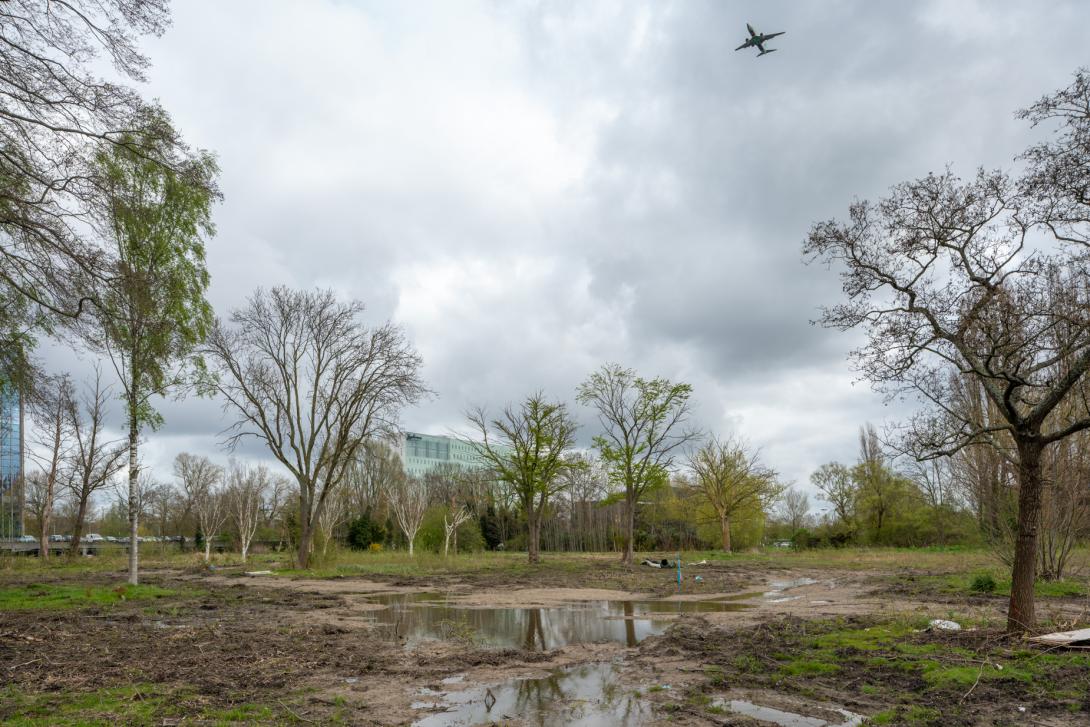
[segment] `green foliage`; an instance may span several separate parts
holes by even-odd
[[[357,550],[367,550],[373,543],[382,544],[386,542],[387,532],[385,525],[372,519],[370,509],[350,522],[348,526],[347,541],[350,547]]]
[[[416,549],[442,553],[445,538],[444,521],[444,515],[449,512],[445,506],[433,506],[426,512],[416,539]],[[476,520],[470,519],[459,526],[457,530],[457,544],[458,552],[475,552],[484,550],[485,542],[479,525]]]
[[[995,591],[997,586],[995,579],[989,574],[977,574],[971,581],[969,586],[971,591],[981,593],[991,593]]]
[[[173,366],[204,339],[213,322],[213,311],[204,296],[210,281],[205,262],[204,237],[214,234],[210,211],[218,195],[214,182],[218,170],[214,159],[207,153],[171,157],[173,150],[179,149],[177,135],[163,112],[150,112],[141,122],[141,128],[120,138],[118,144],[110,144],[97,157],[107,201],[101,215],[116,247],[117,265],[111,282],[96,299],[96,329],[90,339],[109,352],[122,371],[128,414],[134,425],[159,426],[161,419],[148,400],[179,382]]]

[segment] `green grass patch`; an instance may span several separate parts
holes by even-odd
[[[0,587],[0,611],[9,610],[42,610],[79,608],[93,606],[111,606],[127,601],[144,601],[171,597],[179,595],[179,591],[148,585],[90,586],[47,584],[32,584]]]
[[[204,697],[185,689],[174,689],[166,685],[152,684],[134,684],[79,693],[57,692],[28,694],[14,687],[0,688],[0,727],[106,727],[120,724],[141,725],[160,725],[165,718],[183,717],[196,723],[218,725],[241,724],[261,725],[295,723],[295,719],[278,707],[249,703],[220,707],[209,705]]]
[[[814,659],[796,659],[780,666],[780,672],[786,676],[807,676],[832,673],[837,671],[841,668],[837,664],[826,661]]]

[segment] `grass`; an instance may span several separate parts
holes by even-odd
[[[865,626],[840,620],[809,623],[806,629],[809,634],[797,636],[789,630],[781,632],[775,643],[762,643],[761,653],[734,655],[732,662],[739,674],[763,681],[775,689],[789,688],[800,694],[812,689],[817,679],[825,688],[852,689],[885,705],[901,701],[907,687],[914,693],[909,700],[948,701],[959,703],[963,695],[974,689],[982,696],[990,683],[1003,690],[1015,689],[1020,694],[1012,699],[1042,699],[1070,709],[1080,708],[1090,696],[1086,680],[1073,677],[1090,671],[1090,653],[1069,651],[1047,651],[979,637],[924,633],[925,619],[890,620]],[[938,724],[932,710],[916,711],[906,706],[875,714],[870,724]],[[856,686],[840,685],[840,680],[854,681],[852,675],[867,674],[867,682]],[[763,660],[766,666],[759,670],[755,662]]]
[[[1001,597],[1005,598],[1010,596],[1011,580],[1009,572],[994,567],[989,570],[979,570],[967,574],[963,572],[901,576],[895,577],[895,583],[912,591],[923,593],[927,592],[966,596],[971,595]],[[1085,597],[1090,595],[1090,583],[1085,579],[1071,577],[1059,580],[1048,581],[1040,580],[1034,584],[1035,596],[1047,598],[1066,598]],[[988,579],[995,585],[991,590],[983,590],[973,586],[980,583]]]
[[[220,707],[210,705],[201,697],[185,689],[176,689],[160,684],[134,684],[83,692],[49,692],[30,695],[13,687],[0,688],[0,727],[105,727],[119,724],[142,725],[161,725],[166,717],[186,718],[186,723],[221,725],[248,724],[254,725],[293,724],[298,721],[283,705],[273,706],[249,703]]]
[[[95,606],[110,606],[126,601],[143,601],[167,598],[179,595],[179,591],[149,585],[93,586],[42,584],[33,583],[20,585],[0,587],[0,611],[68,609]]]

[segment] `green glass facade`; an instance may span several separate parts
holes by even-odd
[[[471,445],[454,438],[409,432],[404,435],[402,442],[402,460],[405,473],[412,476],[422,476],[442,465],[456,465],[471,469],[481,469],[486,466]]]

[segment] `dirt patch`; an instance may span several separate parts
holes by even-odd
[[[1063,720],[1090,709],[1090,676],[1083,669],[1090,661],[1078,655],[1051,655],[1041,650],[1028,650],[1023,642],[992,630],[930,631],[888,622],[881,617],[870,616],[818,621],[787,617],[746,628],[717,628],[703,617],[682,620],[654,644],[663,654],[685,657],[699,665],[704,678],[690,689],[727,698],[735,690],[760,690],[797,700],[832,704],[867,716],[881,715],[884,724],[951,725],[1017,724]]]

